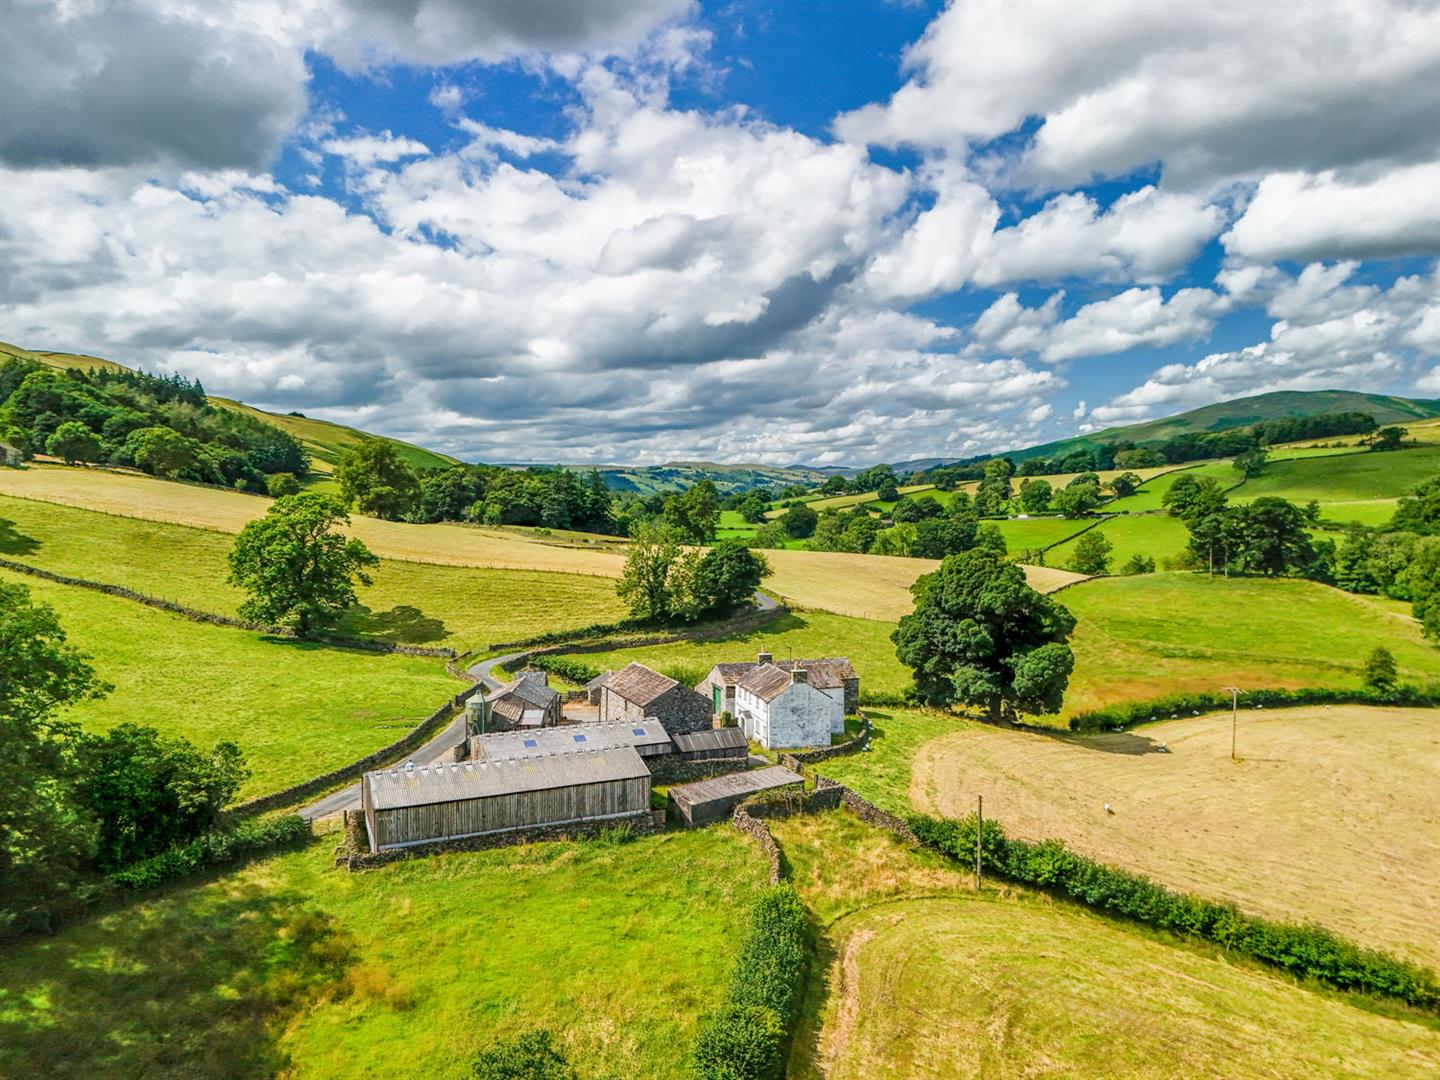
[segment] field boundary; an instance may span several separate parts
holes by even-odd
[[[1145,725],[1178,719],[1183,712],[1224,712],[1232,708],[1230,695],[1218,693],[1171,694],[1148,702],[1109,706],[1072,715],[1068,721],[1069,731],[1080,734],[1127,730]],[[1295,690],[1282,688],[1249,690],[1243,693],[1248,709],[1279,708],[1310,705],[1360,705],[1427,708],[1440,707],[1440,694],[1410,686],[1399,686],[1390,691],[1355,689],[1309,688]],[[1053,729],[1034,728],[1050,733]]]
[[[455,651],[447,647],[415,646],[394,642],[328,635],[324,635],[311,639],[301,639],[291,631],[232,617],[190,608],[177,602],[150,596],[121,586],[60,574],[31,565],[0,557],[0,568],[36,577],[59,584],[92,590],[184,617],[193,621],[298,640],[311,640],[319,644],[365,651],[427,657],[455,658]]]

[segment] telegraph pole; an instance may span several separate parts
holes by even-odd
[[[1231,755],[1232,761],[1237,760],[1236,749],[1236,736],[1238,725],[1238,694],[1242,691],[1238,688],[1234,687],[1226,687],[1222,689],[1232,694],[1232,748]]]
[[[982,881],[982,846],[983,824],[983,795],[977,795],[977,822],[975,860],[975,887],[977,892],[981,891]]]

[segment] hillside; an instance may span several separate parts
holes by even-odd
[[[319,473],[330,473],[343,451],[367,438],[383,438],[395,444],[407,462],[416,469],[443,468],[456,462],[454,458],[398,440],[370,434],[351,427],[297,414],[282,414],[259,409],[229,398],[206,395],[215,406],[250,415],[278,427],[300,441],[312,459],[312,468]],[[28,350],[0,341],[0,359],[9,356],[31,360],[58,368],[127,370],[125,365],[109,360],[82,354]]]
[[[832,470],[823,470],[800,466],[778,467],[749,464],[723,464],[700,461],[677,461],[655,466],[600,466],[599,471],[611,490],[645,495],[686,489],[706,479],[710,480],[722,495],[763,487],[782,488],[793,484],[812,485],[822,483]]]

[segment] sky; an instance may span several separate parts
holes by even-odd
[[[0,25],[0,338],[30,349],[82,352],[200,378],[210,393],[359,426],[480,462],[650,463],[674,460],[852,465],[1000,451],[1268,390],[1338,388],[1440,398],[1440,13],[1437,2],[883,2],[577,0],[16,0]]]

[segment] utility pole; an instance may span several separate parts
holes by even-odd
[[[1232,748],[1231,755],[1232,761],[1237,760],[1236,749],[1236,736],[1238,725],[1238,694],[1242,691],[1238,688],[1234,687],[1226,687],[1222,690],[1232,693]]]
[[[977,893],[981,890],[982,882],[982,846],[983,824],[983,795],[977,795],[977,821],[975,863],[975,886]]]

